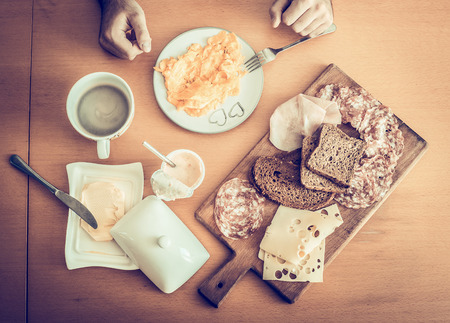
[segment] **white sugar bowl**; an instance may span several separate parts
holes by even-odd
[[[110,232],[118,244],[146,276],[161,290],[165,293],[172,293],[180,287],[198,271],[209,258],[209,254],[200,242],[179,218],[173,212],[166,204],[155,196],[151,195],[147,197],[125,214],[113,227]]]

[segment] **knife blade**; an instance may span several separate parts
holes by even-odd
[[[96,219],[88,209],[79,201],[73,197],[66,193],[60,190],[51,184],[43,178],[35,171],[19,156],[14,154],[10,156],[10,164],[35,179],[44,186],[63,203],[76,213],[79,217],[88,223],[92,228],[97,229],[98,225]]]

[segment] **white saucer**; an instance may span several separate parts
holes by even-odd
[[[139,269],[114,240],[101,242],[94,240],[80,225],[81,218],[71,210],[69,210],[66,238],[65,251],[66,264],[69,269],[74,269],[93,266],[97,266],[128,270]],[[142,163],[135,163],[124,165],[104,165],[89,163],[79,162],[66,165],[68,175],[70,195],[80,200],[82,190],[85,184],[99,181],[112,183],[125,193],[125,213],[141,201],[143,196],[144,178]]]

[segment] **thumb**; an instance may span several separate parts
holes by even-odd
[[[146,25],[146,22],[144,14],[141,14],[137,15],[133,15],[130,19],[130,23],[134,30],[136,37],[137,42],[140,49],[147,53],[151,51],[151,38]]]

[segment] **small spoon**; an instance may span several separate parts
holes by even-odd
[[[158,151],[155,148],[145,141],[143,143],[144,148],[145,147],[153,153],[162,160],[172,167],[176,167],[176,164],[169,159]]]

